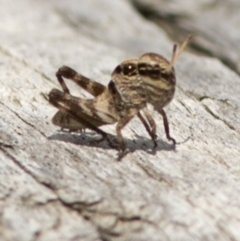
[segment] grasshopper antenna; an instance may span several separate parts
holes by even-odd
[[[170,70],[172,69],[175,63],[183,51],[186,47],[193,36],[194,35],[189,35],[182,44],[178,52],[177,51],[177,44],[174,44],[173,48],[172,57],[170,62],[169,69]]]

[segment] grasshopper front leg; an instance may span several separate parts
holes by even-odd
[[[116,128],[117,139],[120,145],[120,150],[118,158],[118,160],[120,160],[125,156],[127,152],[126,151],[126,146],[124,142],[123,137],[121,133],[121,131],[129,122],[133,117],[137,114],[135,109],[129,109],[127,113],[123,118],[118,121]]]
[[[139,118],[145,127],[145,128],[150,136],[151,136],[152,140],[154,144],[154,148],[158,147],[157,146],[157,143],[156,138],[157,140],[156,129],[156,124],[154,120],[148,111],[146,107],[145,109],[144,107],[143,112],[149,123],[149,125],[148,124],[139,111],[138,114],[137,114]],[[151,128],[151,130],[149,127],[150,124]]]
[[[157,111],[162,115],[164,127],[166,136],[169,141],[172,141],[174,146],[176,145],[176,140],[172,137],[170,135],[169,126],[167,116],[164,110],[162,109],[158,110]]]

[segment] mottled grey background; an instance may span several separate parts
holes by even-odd
[[[0,0],[0,185],[0,240],[28,241],[77,240],[95,241],[150,240],[179,240],[184,241],[195,240],[240,240],[240,151],[239,147],[240,135],[240,77],[240,48],[239,42],[240,2],[236,0],[226,1],[206,0],[202,1],[126,0],[70,0],[49,1],[45,0]],[[100,138],[88,129],[84,135],[61,133],[50,121],[57,109],[49,105],[45,97],[52,88],[60,88],[55,77],[56,70],[62,65],[68,65],[85,75],[95,79],[105,85],[110,81],[110,74],[117,64],[127,58],[136,57],[146,52],[153,51],[170,58],[173,42],[182,42],[190,32],[194,37],[189,47],[183,54],[176,65],[177,85],[175,98],[166,109],[170,124],[171,135],[180,143],[174,150],[165,137],[161,116],[151,111],[157,124],[158,148],[152,152],[152,143],[146,131],[137,118],[133,120],[124,128],[123,133],[130,152],[121,162],[116,161],[117,151],[104,142],[97,144],[89,144],[90,140]],[[73,93],[81,97],[90,97],[83,90],[79,89],[72,83],[66,82]],[[115,125],[102,127],[115,138]]]

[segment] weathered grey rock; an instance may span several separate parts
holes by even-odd
[[[135,6],[145,15],[163,26],[176,38],[181,38],[189,32],[194,34],[195,36],[191,44],[202,53],[206,53],[218,58],[239,74],[240,72],[240,51],[239,38],[240,40],[239,27],[240,17],[239,12],[240,2],[237,0],[226,1],[204,0],[189,1],[189,0],[172,1],[160,0],[132,0]]]
[[[56,111],[45,99],[45,95],[53,88],[60,88],[54,75],[57,69],[62,65],[68,65],[82,73],[107,85],[110,79],[110,73],[117,64],[126,58],[139,55],[147,51],[155,51],[169,58],[172,47],[172,42],[163,31],[137,14],[128,1],[87,0],[77,1],[38,1],[22,0],[18,2],[0,0],[1,7],[0,40],[0,208],[0,240],[170,240],[240,240],[240,188],[239,141],[240,143],[239,105],[240,77],[217,59],[198,56],[185,52],[176,66],[178,87],[175,98],[166,110],[170,122],[171,134],[180,142],[175,151],[165,137],[161,117],[156,113],[152,113],[158,125],[158,147],[152,152],[152,143],[144,128],[136,117],[122,132],[131,152],[120,162],[116,161],[117,151],[113,149],[105,142],[98,144],[89,144],[91,140],[99,138],[90,131],[80,134],[61,133],[51,123],[51,118]],[[90,97],[86,93],[67,82],[74,94],[84,97]],[[114,125],[102,128],[115,136]]]

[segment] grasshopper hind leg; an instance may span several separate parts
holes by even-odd
[[[64,78],[68,79],[72,81],[78,85],[80,87],[95,97],[101,94],[105,91],[106,87],[103,85],[80,74],[78,73],[73,69],[67,66],[63,66],[57,71],[56,76],[62,88],[65,93],[70,93],[70,92],[63,79]]]
[[[101,136],[100,140],[94,141],[92,142],[97,142],[97,143],[107,140],[110,146],[113,147],[113,145],[110,140],[107,133],[100,129],[96,126],[92,124],[88,121],[86,119],[82,118],[69,108],[69,106],[65,105],[60,101],[56,100],[60,98],[58,97],[64,95],[64,93],[56,89],[53,89],[49,94],[49,100],[50,104],[51,104],[57,108],[58,108],[60,113],[63,113],[69,116],[77,122],[79,122],[82,127],[90,129],[101,135]]]

